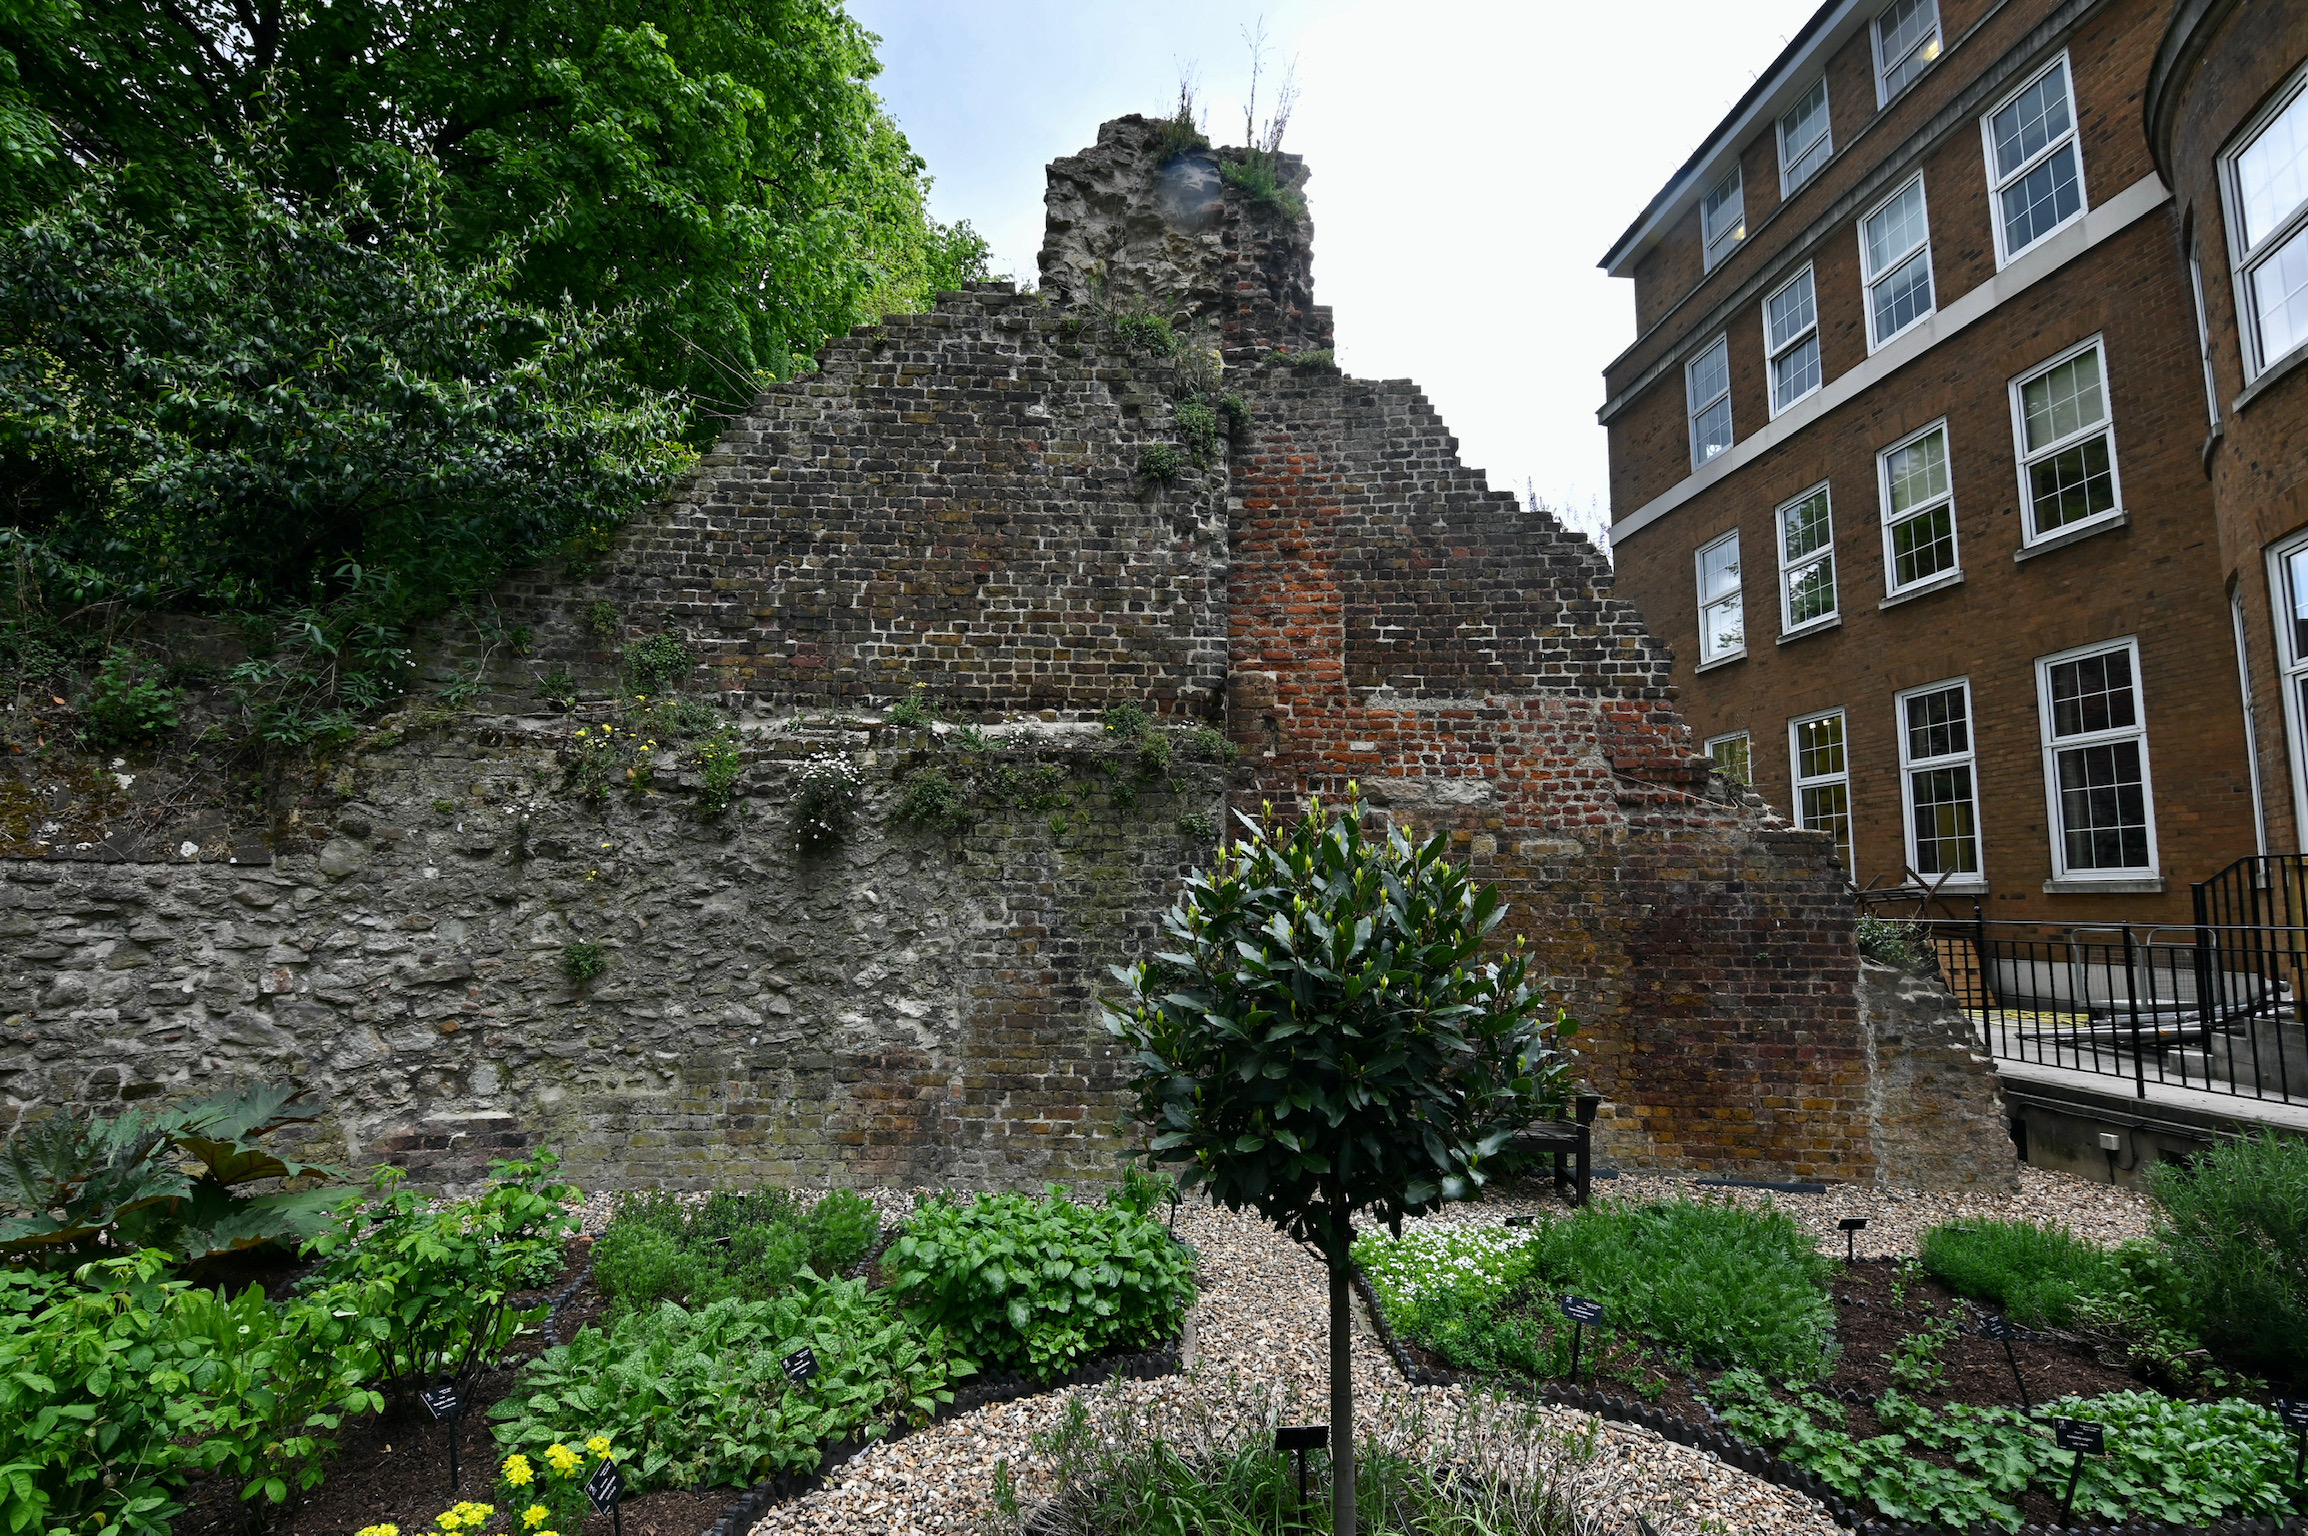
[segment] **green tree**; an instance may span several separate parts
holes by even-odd
[[[1150,963],[1114,968],[1125,998],[1105,1011],[1106,1026],[1126,1046],[1139,1118],[1153,1131],[1149,1152],[1230,1209],[1252,1208],[1322,1256],[1329,1273],[1334,1531],[1353,1536],[1355,1507],[1349,1261],[1354,1216],[1366,1212],[1399,1234],[1401,1219],[1479,1195],[1492,1160],[1519,1127],[1568,1097],[1567,1016],[1545,1007],[1520,955],[1483,960],[1484,942],[1506,913],[1495,887],[1478,888],[1447,858],[1444,834],[1416,844],[1398,828],[1373,837],[1357,799],[1340,811],[1314,804],[1285,839],[1243,816],[1245,834],[1220,854],[1215,871],[1194,873],[1163,923],[1170,945]]]
[[[523,258],[509,274],[515,299],[637,314],[621,343],[644,382],[681,389],[704,406],[692,423],[709,432],[713,412],[743,407],[766,378],[790,374],[827,336],[921,301],[958,274],[983,276],[985,246],[966,225],[938,226],[925,212],[923,167],[872,93],[875,39],[830,0],[708,0],[667,9],[627,0],[340,0],[321,7],[257,0],[0,0],[0,214],[55,202],[89,165],[123,170],[131,203],[148,214],[234,205],[238,192],[215,174],[216,155],[263,135],[282,147],[266,167],[279,193],[327,198],[343,183],[440,172],[449,252],[476,261],[517,237]]]

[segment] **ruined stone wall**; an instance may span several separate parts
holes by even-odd
[[[1937,977],[1916,975],[1872,960],[1862,960],[1858,991],[1871,1067],[1870,1130],[1882,1182],[1935,1190],[2017,1189],[2016,1159],[1999,1079],[1976,1026],[1963,1013],[1951,991]]]

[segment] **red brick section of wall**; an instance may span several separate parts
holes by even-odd
[[[1228,725],[1250,764],[1246,806],[1270,799],[1284,816],[1309,792],[1339,798],[1354,779],[1374,807],[1425,832],[1447,828],[1457,852],[1511,900],[1509,931],[1527,935],[1571,1010],[1594,1026],[1580,1041],[1593,1082],[1612,1100],[1603,1134],[1614,1155],[1631,1164],[1861,1179],[1870,1176],[1864,1054],[1854,1000],[1856,956],[1839,874],[1823,838],[1776,825],[1756,803],[1717,798],[1665,691],[1663,659],[1589,544],[1493,493],[1460,465],[1444,424],[1411,386],[1265,371],[1251,390],[1257,441],[1235,464],[1239,498],[1228,596],[1234,664]]]

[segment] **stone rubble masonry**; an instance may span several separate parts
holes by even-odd
[[[2017,1162],[2000,1084],[1977,1027],[1964,1015],[1951,991],[1937,977],[1916,975],[1877,961],[1862,959],[1858,993],[1871,1065],[1870,1123],[1879,1183],[1930,1190],[2017,1190]]]
[[[1043,296],[990,283],[827,344],[817,372],[764,392],[671,501],[628,528],[593,575],[525,573],[500,594],[504,621],[530,627],[530,655],[499,657],[477,711],[422,729],[415,712],[311,768],[270,840],[271,864],[88,862],[120,848],[0,866],[0,1083],[14,1114],[286,1075],[319,1091],[343,1156],[408,1162],[431,1185],[467,1183],[489,1155],[551,1139],[595,1182],[1005,1183],[1111,1175],[1125,1111],[1092,998],[1110,963],[1144,953],[1201,843],[1180,829],[1197,812],[1291,810],[1356,783],[1375,812],[1450,841],[1513,905],[1503,934],[1526,938],[1580,1031],[1581,1071],[1606,1097],[1599,1144],[1622,1166],[1869,1181],[1882,1164],[1850,909],[1831,847],[1709,771],[1674,707],[1667,662],[1590,543],[1490,489],[1413,385],[1348,378],[1328,362],[1329,312],[1311,304],[1311,224],[1250,202],[1211,170],[1234,150],[1161,161],[1158,124],[1125,117],[1051,172]],[[708,823],[670,796],[586,808],[563,786],[574,720],[537,711],[535,682],[559,669],[607,686],[622,646],[659,632],[685,638],[700,660],[674,687],[714,692],[749,725],[741,805]],[[928,736],[862,717],[915,685],[996,734],[1005,760],[1070,764],[1072,809],[999,812],[952,838],[891,821],[907,773],[952,759],[951,724]],[[1093,722],[1121,700],[1223,725],[1241,760],[1138,779]],[[809,751],[841,751],[864,768],[868,799],[851,840],[817,859],[791,850],[793,761]],[[1205,390],[1241,396],[1250,422],[1238,441],[1165,486],[1138,472],[1147,447],[1179,444],[1174,402]],[[1188,344],[1176,358],[1129,347],[1111,319],[1167,312]],[[560,979],[562,946],[580,937],[609,947],[610,970],[586,990]]]

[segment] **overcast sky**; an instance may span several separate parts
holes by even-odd
[[[1041,236],[1045,163],[1093,143],[1099,122],[1131,112],[1166,113],[1183,66],[1197,71],[1213,139],[1240,144],[1249,59],[1242,32],[1263,19],[1277,68],[1296,58],[1299,99],[1284,146],[1309,160],[1317,300],[1335,306],[1340,364],[1356,376],[1417,379],[1496,490],[1533,486],[1548,503],[1599,523],[1607,509],[1607,443],[1595,419],[1602,366],[1633,339],[1632,285],[1596,269],[1601,254],[1813,10],[1813,0],[1620,0],[1616,3],[1300,0],[1241,5],[1218,0],[851,0],[851,12],[883,37],[881,94],[936,178],[931,204],[940,219],[967,218],[993,245],[998,270],[1033,279]]]

